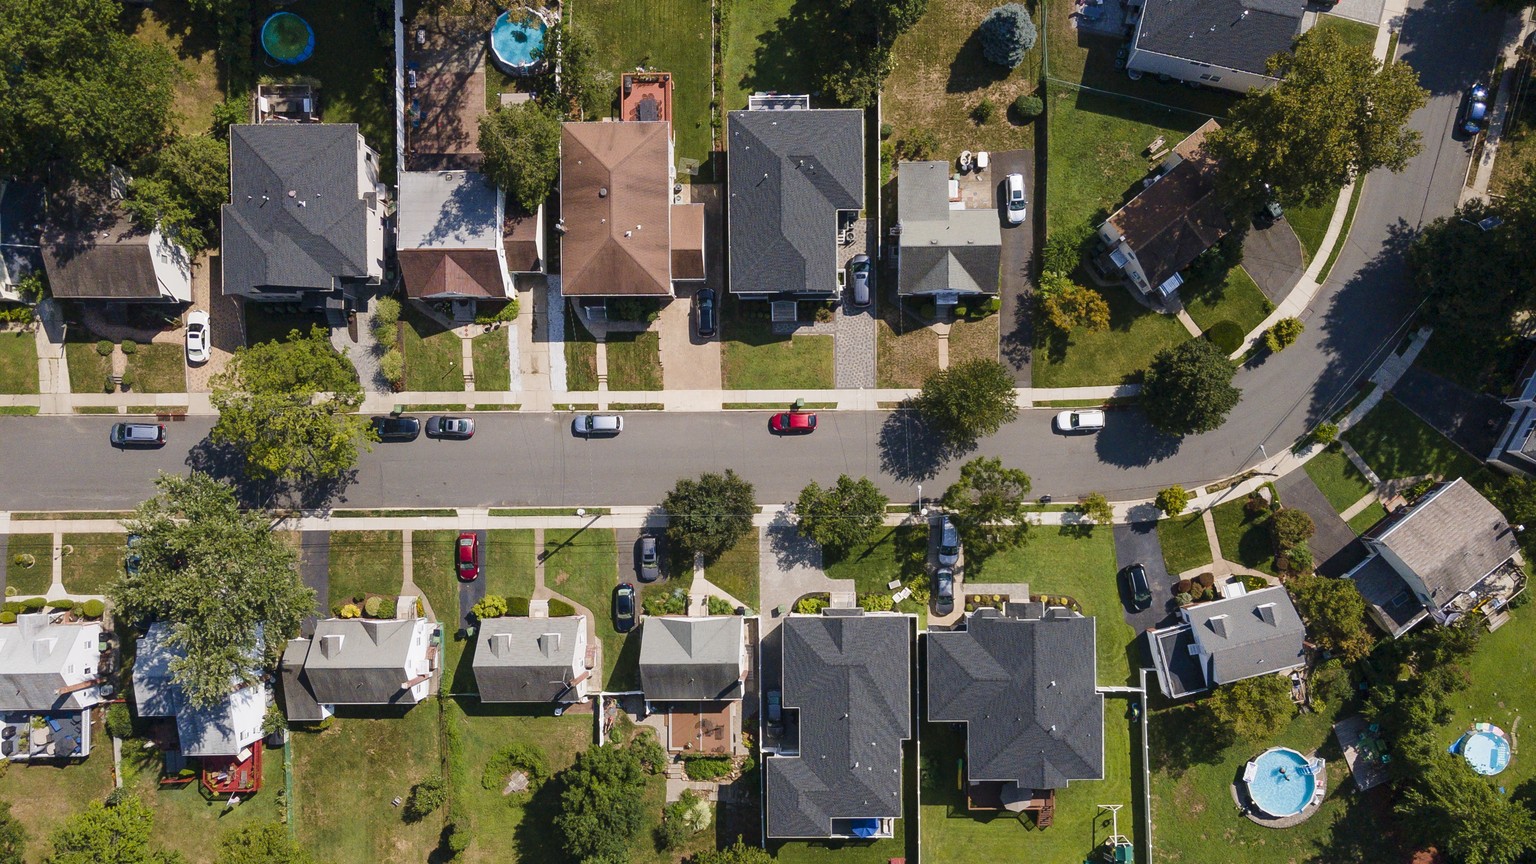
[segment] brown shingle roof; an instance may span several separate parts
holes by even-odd
[[[537,215],[514,212],[509,209],[503,223],[503,243],[509,272],[537,272],[542,269],[540,232],[541,222]]]
[[[500,298],[506,296],[501,276],[500,263],[494,250],[465,248],[429,248],[425,249],[400,249],[398,255],[402,274],[408,295],[413,298],[427,298],[446,295],[473,297]]]
[[[1465,480],[1459,478],[1428,495],[1405,516],[1375,538],[1376,542],[1394,554],[1421,579],[1437,604],[1446,603],[1457,594],[1474,586],[1497,567],[1515,555],[1519,548],[1515,532],[1499,511]]]
[[[703,204],[674,204],[671,208],[671,263],[673,279],[696,280],[705,278],[704,227],[705,209]]]
[[[669,124],[661,122],[590,122],[564,124],[562,135],[561,200],[566,231],[562,247],[562,294],[595,296],[671,295],[669,139]]]
[[[1231,225],[1214,193],[1218,165],[1204,149],[1205,134],[1220,128],[1213,119],[1208,121],[1175,146],[1173,153],[1181,160],[1155,183],[1141,192],[1107,220],[1120,230],[1127,244],[1136,254],[1151,286],[1156,286],[1186,267],[1201,253],[1213,245],[1230,230]]]
[[[52,293],[55,297],[82,299],[160,299],[162,295],[157,279],[149,246],[150,232],[135,226],[117,204],[101,191],[76,184],[60,192],[56,197],[41,239],[41,250]]]

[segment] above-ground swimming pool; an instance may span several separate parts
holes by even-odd
[[[264,50],[271,58],[279,63],[291,65],[305,61],[312,55],[315,45],[314,31],[305,20],[291,12],[276,12],[264,22],[261,31],[261,42]]]
[[[500,69],[509,75],[521,75],[530,73],[539,63],[536,54],[544,42],[547,26],[541,13],[530,11],[521,12],[515,21],[508,11],[504,11],[496,19],[490,34],[490,42],[493,58]]]
[[[1244,776],[1249,797],[1257,808],[1269,816],[1280,818],[1299,814],[1312,799],[1316,791],[1316,780],[1306,758],[1297,751],[1287,748],[1270,748],[1253,761]]]
[[[1458,742],[1460,753],[1476,773],[1487,776],[1495,775],[1503,771],[1510,762],[1511,746],[1504,732],[1497,727],[1486,724],[1478,724],[1478,727],[1467,733]]]

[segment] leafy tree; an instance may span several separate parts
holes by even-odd
[[[371,436],[366,418],[352,414],[362,402],[362,392],[351,364],[331,347],[326,331],[315,325],[306,338],[291,332],[289,342],[269,342],[237,349],[224,372],[213,378],[211,398],[220,415],[209,436],[215,443],[234,447],[244,459],[246,470],[252,477],[290,482],[334,480],[355,466],[359,449]]]
[[[154,481],[159,494],[140,505],[123,525],[141,538],[135,548],[141,562],[135,574],[122,573],[109,589],[118,620],[132,623],[162,621],[169,625],[169,644],[185,654],[170,665],[170,673],[194,707],[214,706],[229,695],[232,681],[251,683],[276,662],[286,640],[297,634],[301,620],[314,608],[314,592],[302,584],[296,572],[294,551],[275,537],[265,514],[241,509],[231,487],[196,471],[187,477],[163,474]]]
[[[810,23],[819,36],[811,61],[814,89],[819,89],[834,101],[849,107],[866,107],[873,104],[884,80],[892,68],[891,47],[897,38],[913,26],[926,10],[928,0],[828,0],[812,6]]]
[[[1352,580],[1327,578],[1308,573],[1291,577],[1286,583],[1307,626],[1308,639],[1349,665],[1364,658],[1370,651],[1374,641],[1366,621],[1366,606]]]
[[[154,826],[153,813],[140,799],[131,794],[118,796],[113,804],[92,801],[85,810],[70,817],[52,836],[53,855],[46,859],[47,864],[183,864],[184,860],[178,852],[167,852],[152,848],[150,841]]]
[[[1325,445],[1331,444],[1338,439],[1340,432],[1339,427],[1335,424],[1331,422],[1325,422],[1318,425],[1313,432],[1313,438],[1319,443]]]
[[[988,61],[1013,69],[1020,65],[1028,51],[1033,48],[1039,34],[1026,8],[1021,3],[1008,3],[992,9],[979,28],[983,55]]]
[[[1489,499],[1513,524],[1536,525],[1536,482],[1527,477],[1517,475],[1508,477],[1493,485],[1488,494]],[[1527,530],[1516,535],[1527,558],[1536,557],[1536,531]]]
[[[208,136],[179,137],[167,146],[148,157],[130,185],[123,207],[140,227],[151,228],[158,225],[194,253],[217,245],[221,205],[227,200],[229,187],[229,152],[227,143]]]
[[[882,524],[889,500],[869,478],[854,479],[843,473],[834,486],[823,489],[815,480],[802,489],[795,508],[798,519],[798,530],[802,535],[835,552],[841,552],[869,539]]]
[[[1288,317],[1277,321],[1265,331],[1264,339],[1266,347],[1272,352],[1277,353],[1295,342],[1304,330],[1304,325],[1298,318]]]
[[[914,405],[925,421],[957,447],[972,445],[980,437],[993,434],[1018,415],[1014,378],[1005,366],[996,361],[979,359],[964,362],[939,371],[930,376],[914,400]]]
[[[1262,675],[1218,687],[1207,702],[1216,721],[1237,740],[1254,741],[1265,739],[1277,733],[1294,714],[1294,704],[1291,698],[1289,681],[1278,675]]]
[[[1094,492],[1084,497],[1079,504],[1079,508],[1081,515],[1096,525],[1110,525],[1113,521],[1113,509],[1105,494]]]
[[[679,481],[662,502],[662,507],[670,517],[667,535],[674,548],[688,557],[701,552],[707,561],[716,559],[750,531],[756,508],[753,485],[728,468],[723,474],[706,472],[696,480],[686,478]]]
[[[1161,490],[1157,494],[1155,501],[1156,507],[1170,517],[1183,513],[1189,503],[1190,497],[1187,491],[1181,485],[1174,485]]]
[[[773,859],[764,849],[746,845],[739,836],[736,843],[724,849],[708,850],[697,854],[688,859],[689,864],[771,864]]]
[[[1049,234],[1041,256],[1042,282],[1042,291],[1048,290],[1047,283],[1059,285],[1062,280],[1070,282],[1070,277],[1078,268],[1087,256],[1091,247],[1097,236],[1091,224],[1083,221],[1072,227],[1056,230]]]
[[[1306,511],[1295,508],[1283,508],[1273,513],[1270,522],[1271,530],[1276,547],[1282,552],[1296,546],[1306,543],[1315,533],[1315,523]]]
[[[125,702],[114,702],[107,710],[105,721],[105,729],[111,737],[126,739],[132,737],[133,731],[133,722],[130,710]]]
[[[1160,352],[1145,373],[1140,399],[1153,426],[1169,434],[1180,435],[1210,431],[1219,427],[1241,398],[1240,391],[1230,383],[1237,368],[1221,351],[1206,340],[1194,339]]]
[[[560,117],[547,107],[535,102],[526,102],[489,113],[480,118],[478,146],[484,155],[483,172],[495,183],[506,191],[511,201],[524,211],[533,212],[546,200],[558,178],[561,129]]]
[[[553,821],[564,840],[563,847],[575,859],[608,858],[620,861],[628,860],[629,841],[639,833],[643,820],[644,775],[639,759],[629,750],[610,743],[578,753],[574,764],[560,774],[562,791],[560,811]]]
[[[1039,96],[1032,94],[1022,94],[1013,101],[1013,108],[1021,120],[1028,122],[1033,120],[1044,112],[1044,102]]]
[[[562,19],[547,30],[543,45],[535,51],[535,58],[545,60],[544,80],[538,88],[541,101],[565,119],[598,119],[607,112],[614,94],[612,73],[605,70],[596,53],[596,45],[589,31]],[[557,66],[560,70],[557,85],[555,73]]]
[[[0,79],[0,175],[35,175],[54,165],[65,175],[84,178],[104,174],[110,165],[126,166],[161,143],[168,124],[178,68],[174,57],[165,47],[133,38],[120,25],[121,4],[110,0],[8,0],[0,6],[0,63],[7,71]]]
[[[1465,864],[1516,864],[1536,849],[1536,818],[1528,808],[1497,793],[1490,781],[1468,770],[1461,760],[1449,754],[1430,749],[1420,757],[1423,763],[1418,775],[1402,789],[1395,809],[1403,827],[1423,844],[1438,846],[1451,860]]]
[[[1110,309],[1104,297],[1098,292],[1074,283],[1069,277],[1057,272],[1046,271],[1041,278],[1041,308],[1047,325],[1065,334],[1080,326],[1090,332],[1103,332],[1108,330],[1110,323]]]
[[[1507,344],[1516,337],[1512,320],[1529,312],[1536,303],[1536,259],[1528,253],[1528,239],[1536,224],[1536,164],[1518,175],[1507,196],[1494,206],[1475,199],[1459,207],[1453,216],[1439,218],[1422,228],[1409,248],[1407,258],[1414,283],[1424,297],[1425,319],[1457,344]],[[1486,232],[1477,223],[1490,217],[1500,218],[1506,223]]]
[[[211,111],[210,134],[218,140],[227,141],[230,126],[248,122],[250,115],[250,105],[247,97],[236,96],[214,105]]]
[[[413,786],[404,807],[403,816],[407,822],[420,822],[447,802],[446,785],[441,777],[433,776],[425,779]]]
[[[11,813],[10,801],[0,800],[0,864],[24,864],[24,854],[28,836],[24,826]]]
[[[1026,498],[1031,488],[1031,480],[1023,470],[1005,468],[999,458],[977,457],[962,465],[959,480],[947,489],[941,500],[965,542],[968,557],[980,560],[990,555],[1023,544],[1027,535]]]
[[[313,855],[302,845],[290,839],[284,826],[276,823],[249,824],[229,833],[221,843],[214,864],[316,864]]]
[[[1287,204],[1321,205],[1331,200],[1348,180],[1382,167],[1399,173],[1420,149],[1420,134],[1408,127],[1407,120],[1425,101],[1427,93],[1418,86],[1416,73],[1404,62],[1380,63],[1368,47],[1348,44],[1335,29],[1314,28],[1300,38],[1292,52],[1278,54],[1268,62],[1269,72],[1281,79],[1274,87],[1251,93],[1232,107],[1229,123],[1206,138],[1211,154],[1223,164],[1219,182],[1224,195],[1242,211],[1252,210],[1267,193],[1265,183]]]

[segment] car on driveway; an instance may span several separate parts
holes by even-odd
[[[717,328],[716,315],[716,296],[714,290],[706,288],[698,292],[695,299],[696,325],[697,335],[701,338],[709,338],[714,336]]]
[[[109,439],[112,445],[122,448],[131,447],[158,447],[166,444],[166,428],[164,424],[118,423],[112,426],[109,435]]]
[[[197,310],[188,314],[186,329],[186,354],[189,364],[202,364],[208,361],[210,354],[210,315],[205,311]]]
[[[623,420],[620,415],[612,414],[581,414],[574,418],[572,424],[573,434],[579,437],[613,437],[621,433],[623,429]]]
[[[381,442],[405,442],[414,441],[419,435],[421,431],[421,423],[419,418],[410,416],[395,416],[376,416],[371,419],[372,428]]]
[[[953,572],[950,568],[946,567],[938,570],[935,575],[935,582],[933,594],[934,604],[934,610],[937,615],[947,615],[954,611],[954,577]]]
[[[781,690],[769,690],[765,695],[765,699],[767,722],[770,729],[777,729],[782,727],[782,701]]]
[[[439,416],[432,416],[427,420],[426,433],[429,438],[464,440],[471,438],[474,433],[474,420],[470,418]]]
[[[637,542],[638,551],[637,560],[640,581],[646,583],[655,582],[659,577],[659,552],[657,536],[652,535],[642,535]]]
[[[945,516],[941,522],[939,534],[938,563],[944,567],[951,567],[957,564],[960,550],[960,541],[958,530],[949,517]]]
[[[1129,601],[1129,605],[1133,611],[1141,611],[1150,607],[1152,602],[1152,595],[1145,567],[1140,562],[1125,567],[1121,572],[1121,578],[1126,590],[1126,595]]]
[[[851,278],[852,297],[851,302],[853,306],[862,307],[869,306],[873,277],[871,261],[867,254],[859,254],[852,258],[849,266]]]
[[[460,532],[456,546],[456,565],[459,578],[463,581],[469,582],[477,579],[480,573],[480,544],[479,535],[475,532]]]
[[[815,431],[817,424],[817,415],[813,412],[783,412],[772,416],[769,425],[771,432],[782,435],[799,434],[809,434]]]
[[[1097,409],[1088,410],[1072,410],[1060,412],[1053,420],[1057,431],[1068,434],[1096,432],[1104,428],[1105,420],[1105,411]]]
[[[1488,120],[1488,88],[1482,84],[1477,84],[1470,88],[1464,100],[1458,123],[1458,130],[1464,137],[1474,137],[1485,130]]]
[[[1006,176],[1005,185],[1006,216],[1010,224],[1020,224],[1025,221],[1027,213],[1027,204],[1024,180],[1022,173],[1013,173]]]
[[[614,591],[613,612],[615,631],[622,633],[628,633],[636,627],[638,618],[636,592],[634,586],[627,583],[621,583]]]

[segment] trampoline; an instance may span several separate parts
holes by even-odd
[[[261,29],[261,44],[267,55],[280,64],[294,65],[311,58],[315,45],[314,32],[309,24],[302,18],[292,13],[284,11],[275,13],[267,18]]]

